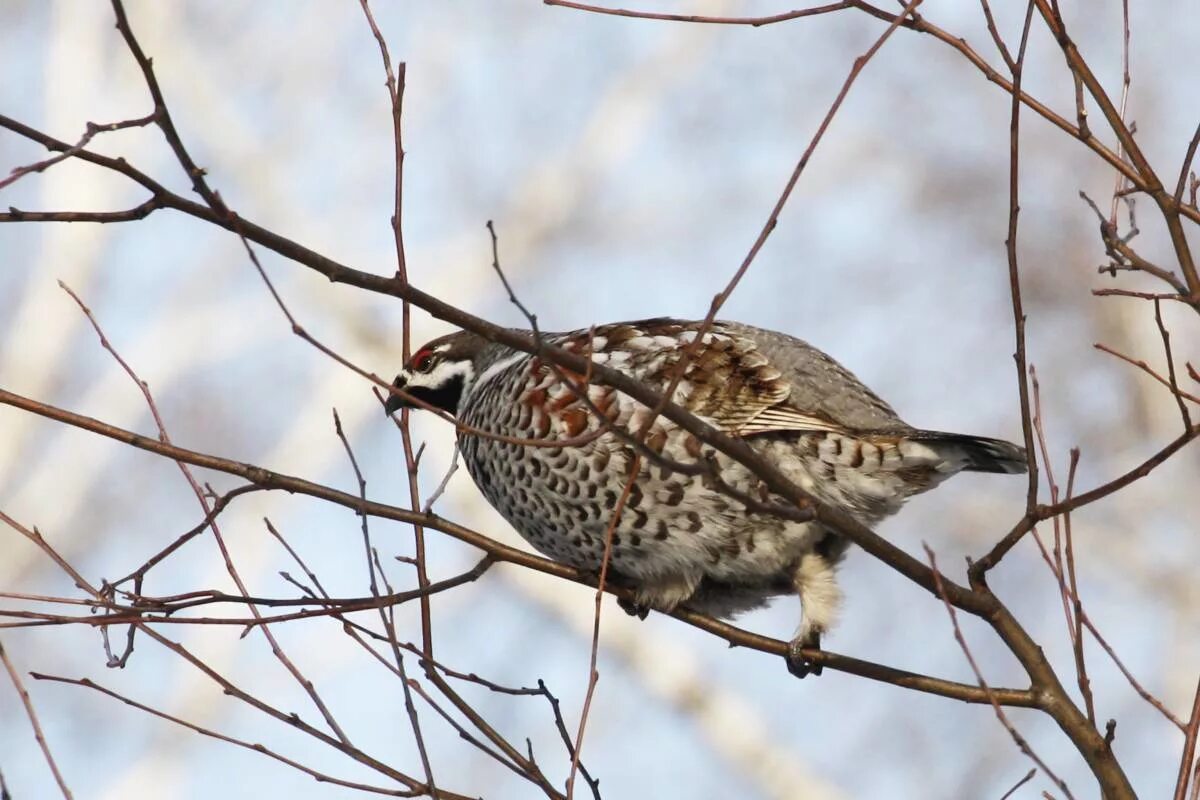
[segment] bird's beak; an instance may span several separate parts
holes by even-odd
[[[410,405],[399,394],[390,394],[384,403],[385,413],[389,416],[402,409]],[[394,388],[403,389],[407,382],[403,375],[398,375],[393,384]]]

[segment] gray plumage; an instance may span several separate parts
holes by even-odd
[[[896,430],[909,428],[889,405],[876,395],[853,374],[829,356],[801,339],[782,333],[738,323],[724,322],[723,326],[730,331],[752,338],[771,364],[780,370],[791,386],[790,401],[799,408],[820,412],[848,428],[862,430]]]

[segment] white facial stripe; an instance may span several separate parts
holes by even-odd
[[[437,363],[429,373],[423,373],[406,370],[406,383],[405,388],[421,387],[435,389],[445,385],[456,376],[462,376],[465,395],[466,388],[470,386],[474,376],[474,370],[470,361],[452,362],[444,362]]]
[[[523,352],[518,352],[491,365],[481,373],[475,381],[473,385],[468,381],[464,383],[464,396],[470,392],[474,387],[484,385],[498,374],[524,359],[529,358],[529,355]]]

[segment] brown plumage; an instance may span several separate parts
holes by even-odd
[[[795,523],[753,510],[705,480],[669,467],[704,459],[718,466],[722,482],[744,497],[771,497],[749,471],[659,415],[646,433],[645,445],[667,461],[636,457],[631,445],[603,427],[580,394],[613,426],[639,433],[650,418],[650,410],[621,392],[551,366],[540,359],[464,332],[436,339],[417,352],[397,378],[396,386],[453,414],[471,428],[508,437],[577,442],[569,447],[535,447],[461,433],[458,443],[468,470],[485,496],[532,545],[553,558],[590,571],[601,566],[606,528],[631,477],[635,479],[613,532],[609,569],[615,580],[634,589],[636,601],[627,609],[644,616],[648,609],[670,610],[681,605],[725,617],[758,606],[776,594],[798,593],[804,610],[789,665],[800,675],[807,670],[798,648],[815,645],[832,623],[841,601],[833,570],[848,546],[844,538],[816,523]],[[718,429],[744,439],[806,492],[870,525],[897,511],[906,498],[931,488],[957,471],[1022,472],[1025,466],[1023,449],[999,440],[916,429],[901,420],[888,405],[830,357],[794,337],[733,322],[715,322],[695,346],[671,399]],[[543,335],[545,340],[665,391],[701,323],[656,319],[603,325],[593,329]],[[390,410],[405,404],[398,394],[389,401]]]

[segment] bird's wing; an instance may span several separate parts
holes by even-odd
[[[781,371],[762,353],[752,338],[718,334],[711,339],[703,342],[685,370],[682,385],[686,394],[680,398],[688,409],[709,420],[719,429],[741,436],[779,431],[842,431],[842,426],[818,412],[796,408],[790,402],[792,387]]]
[[[714,322],[697,343],[701,322],[659,318],[606,325],[565,335],[564,346],[591,353],[591,359],[632,375],[661,392],[668,389],[684,354],[688,354],[685,369],[671,399],[727,433],[744,436],[783,431],[824,431],[842,433],[855,429],[881,430],[904,425],[888,406],[835,361],[798,339],[736,323]]]
[[[763,356],[781,372],[790,389],[785,405],[791,411],[807,417],[815,417],[835,426],[821,429],[834,430],[840,428],[851,431],[906,431],[911,429],[890,406],[867,387],[851,372],[828,355],[804,341],[786,334],[727,321],[722,327],[733,335],[752,339]]]
[[[686,354],[686,367],[671,399],[729,434],[750,435],[778,431],[841,431],[845,428],[819,408],[803,409],[792,403],[793,385],[784,372],[763,352],[755,338],[729,329],[717,322],[696,342],[700,323],[666,319],[655,319],[598,327],[592,335],[598,361],[627,371],[660,391],[666,391]]]
[[[846,429],[836,423],[818,416],[804,413],[784,405],[767,408],[739,427],[733,432],[743,436],[782,431],[828,432],[847,433]]]

